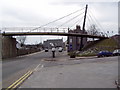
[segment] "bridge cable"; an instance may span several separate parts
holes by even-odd
[[[69,27],[70,28],[82,22],[82,20],[84,17],[85,16],[82,17]]]
[[[88,12],[88,14],[90,18],[93,22],[93,24],[94,22],[97,27],[98,25],[95,21],[95,19],[94,21],[92,17]]]
[[[85,31],[89,32],[89,27],[91,26],[90,22],[91,24],[90,18],[88,16],[87,14],[87,22],[88,30]]]
[[[71,13],[62,17],[50,22],[46,24],[42,25],[39,27],[35,28],[31,30],[30,29],[30,33],[32,31],[40,28],[50,24],[60,20],[71,15],[80,11],[84,9],[85,7],[81,9]]]
[[[79,14],[72,18],[68,20],[64,23],[57,27],[60,27],[66,24],[67,23],[71,22],[73,20],[83,14],[85,12],[81,12],[83,13]]]
[[[89,12],[90,10],[89,15],[91,16],[92,15],[93,16],[94,20],[95,21],[98,26],[99,24],[99,26],[105,34],[105,31],[101,25],[97,20],[91,11],[90,9]],[[91,12],[91,15],[90,14]],[[91,18],[92,18],[92,17],[91,17]]]

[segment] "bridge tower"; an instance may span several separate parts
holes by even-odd
[[[85,32],[85,28],[86,18],[88,5],[86,5],[84,18],[82,30],[84,34]],[[83,46],[83,37],[81,37],[80,48],[80,52],[82,50]]]

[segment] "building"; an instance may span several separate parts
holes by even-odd
[[[79,51],[81,46],[81,37],[72,36],[68,36],[68,52],[71,51]],[[68,33],[74,33],[87,34],[87,32],[80,29],[82,28],[78,25],[76,25],[76,29],[72,30],[69,30]],[[87,38],[85,36],[83,39],[83,43],[82,46],[83,44],[82,48],[87,42]]]
[[[63,43],[63,39],[52,39],[50,40],[44,41],[43,45],[45,49],[46,48],[51,49],[53,47],[60,47],[64,48],[65,46],[64,41]]]

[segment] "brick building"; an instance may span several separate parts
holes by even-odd
[[[80,45],[81,39],[81,37],[69,36],[68,37],[68,52],[71,51],[79,51],[80,49],[80,47],[81,43]],[[68,33],[74,33],[87,34],[87,32],[80,29],[82,28],[78,25],[76,25],[76,29],[72,30],[69,30]],[[83,39],[83,47],[87,42],[87,38],[85,36]]]

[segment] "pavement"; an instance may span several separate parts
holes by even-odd
[[[66,59],[69,58],[65,56],[57,58],[59,57],[52,59],[54,58],[49,58],[47,59],[49,60],[44,60],[48,58],[46,58],[43,59],[40,64],[39,67],[36,68],[36,70],[19,88],[116,88],[116,87],[115,83],[114,83],[117,78],[118,80],[118,57],[110,57],[98,58],[94,57],[87,59],[88,58],[80,59],[82,58],[76,59]],[[62,59],[63,58],[66,60],[62,61]]]

